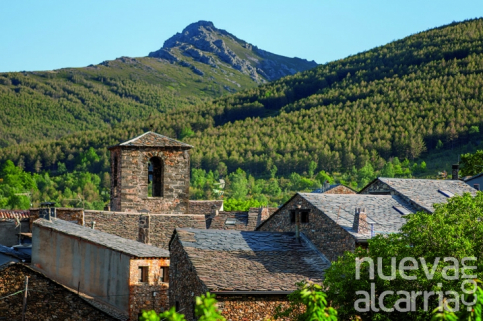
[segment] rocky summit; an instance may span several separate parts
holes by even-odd
[[[166,40],[162,48],[149,54],[149,57],[161,58],[191,69],[196,74],[203,75],[202,71],[195,67],[190,61],[196,61],[210,66],[216,69],[227,65],[249,76],[258,83],[275,80],[285,76],[316,67],[316,62],[298,58],[291,58],[278,55],[265,51],[238,38],[224,30],[217,29],[211,21],[199,21],[188,26],[183,31]]]

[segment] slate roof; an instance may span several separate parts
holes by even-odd
[[[20,220],[24,219],[28,219],[30,216],[30,212],[27,210],[8,210],[0,209],[0,220],[5,219],[13,219],[17,218]]]
[[[117,309],[112,306],[97,299],[96,300],[75,289],[70,288],[48,277],[34,266],[24,264],[20,263],[14,263],[10,262],[0,266],[0,271],[7,270],[23,269],[25,274],[30,274],[34,273],[41,278],[48,280],[48,282],[52,282],[56,288],[60,290],[64,289],[72,293],[74,296],[73,298],[78,298],[84,301],[88,304],[94,309],[104,312],[106,315],[106,320],[109,316],[116,320],[124,321],[128,321],[128,316],[123,314],[122,312],[118,312]],[[45,306],[36,306],[35,308],[41,309],[42,308],[49,308],[49,300],[45,300]],[[7,282],[12,282],[12,280],[4,279],[0,281]],[[9,273],[6,275],[16,275],[16,273]],[[69,308],[68,306],[64,305],[64,308]],[[72,299],[72,298],[68,298],[67,302]],[[41,294],[41,291],[37,292]],[[58,304],[60,302],[55,302]]]
[[[434,212],[433,204],[438,203],[445,203],[449,199],[438,190],[444,190],[456,194],[461,195],[466,192],[476,196],[476,190],[464,182],[459,180],[441,180],[419,179],[409,179],[387,178],[376,178],[386,184],[392,189],[410,199],[411,201],[427,210],[429,212]],[[361,191],[361,193],[370,185],[370,184]]]
[[[305,238],[299,243],[293,233],[216,230],[186,229],[181,228],[174,231],[193,265],[197,275],[209,291],[215,292],[232,291],[292,291],[296,289],[295,283],[305,279],[319,283],[323,280],[325,271],[330,265],[328,259],[322,254]]]
[[[169,251],[156,247],[110,234],[97,230],[82,226],[77,224],[54,218],[51,221],[43,219],[36,220],[33,224],[43,228],[48,228],[65,234],[83,239],[88,241],[137,258],[165,258],[169,257]]]
[[[251,230],[253,231],[256,227],[250,228],[248,224],[249,222],[249,216],[247,211],[220,211],[217,216],[207,215],[207,228],[211,229],[244,230]],[[235,224],[227,224],[227,220],[235,222]],[[255,226],[256,224],[257,216],[255,216]]]
[[[397,195],[376,195],[354,194],[297,193],[302,197],[352,235],[359,240],[370,238],[370,235],[356,233],[352,230],[356,208],[365,208],[368,222],[374,225],[375,234],[380,234],[397,233],[406,221],[401,213],[394,208],[396,206],[402,206],[412,213],[417,211],[415,207],[408,203],[401,197]]]
[[[257,227],[260,224],[264,221],[279,208],[267,207],[269,208],[258,208],[254,207],[249,209],[249,211],[221,211],[216,215],[206,215],[207,229],[218,229],[231,230],[250,231],[254,231]],[[261,212],[263,210],[267,210],[264,217]]]
[[[119,146],[124,147],[180,147],[184,149],[189,149],[193,147],[193,146],[187,144],[171,138],[150,131],[143,134],[125,142],[109,147],[109,149]]]

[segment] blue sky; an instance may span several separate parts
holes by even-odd
[[[342,58],[404,37],[414,33],[449,23],[483,16],[483,0],[407,0],[403,1],[393,0],[266,0],[222,1],[214,0],[176,1],[148,0],[133,1],[121,0],[72,1],[58,0],[22,0],[18,1],[3,1],[0,5],[0,71],[47,70],[65,67],[80,67],[123,56],[140,57],[160,48],[165,40],[191,23],[200,20],[211,20],[217,28],[223,29],[267,51],[291,57],[300,57],[322,63]]]

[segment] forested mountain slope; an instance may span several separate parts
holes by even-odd
[[[171,109],[199,104],[209,99],[256,86],[260,83],[311,68],[318,64],[303,59],[283,57],[255,48],[226,31],[217,29],[209,22],[200,22],[188,26],[182,35],[178,34],[169,39],[161,50],[151,53],[150,57],[134,58],[124,57],[83,68],[67,68],[53,71],[8,73],[0,73],[0,147],[4,147],[44,139],[57,139],[73,132],[96,129],[110,130],[111,126],[126,121],[144,121]]]
[[[268,174],[275,164],[280,175],[307,171],[311,161],[315,161],[320,169],[331,171],[350,171],[353,166],[360,168],[370,161],[375,168],[381,168],[388,159],[395,156],[402,158],[417,158],[426,150],[430,152],[445,145],[465,142],[471,139],[477,144],[480,137],[479,131],[483,122],[483,19],[479,19],[453,24],[419,33],[377,48],[254,88],[195,106],[180,107],[142,122],[126,122],[109,130],[88,131],[68,136],[59,140],[13,146],[0,150],[0,160],[12,159],[15,163],[22,163],[29,170],[50,169],[55,170],[58,162],[66,163],[69,168],[79,154],[90,146],[96,147],[101,155],[106,155],[106,146],[129,138],[148,130],[179,138],[194,146],[192,157],[193,166],[208,169],[220,169],[227,165],[229,172],[239,167],[258,175]]]

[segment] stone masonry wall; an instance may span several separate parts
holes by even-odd
[[[139,241],[145,240],[146,234],[150,244],[161,248],[168,249],[170,239],[174,231],[177,227],[206,229],[205,215],[183,214],[153,214],[149,215],[149,230],[145,231],[145,225],[140,223],[140,220],[146,216],[146,214],[140,213],[132,213],[85,210],[85,225],[90,227],[93,220],[95,223],[95,229],[129,239]]]
[[[26,316],[26,320],[33,321],[37,320],[41,321],[64,320],[94,321],[101,320],[117,320],[85,301],[75,293],[68,290],[59,284],[49,279],[40,273],[20,264],[13,264],[0,270],[0,298],[15,293],[24,289],[25,283],[25,277],[29,276],[28,289],[29,287]],[[23,292],[19,293],[0,300],[0,320],[6,320],[13,321],[22,319]]]
[[[84,223],[84,208],[56,208],[56,217],[63,220],[71,222],[75,222],[76,224],[83,225]],[[40,208],[30,208],[30,232],[32,229],[32,222],[39,218]]]
[[[267,295],[263,296],[259,295],[241,295],[221,296],[217,295],[218,304],[218,308],[222,314],[227,320],[234,321],[259,321],[270,320],[275,313],[275,308],[280,305],[285,308],[289,305],[286,295]],[[284,318],[278,320],[289,320]]]
[[[304,233],[307,237],[329,260],[334,261],[346,251],[353,251],[356,245],[355,240],[351,235],[323,213],[313,206],[300,195],[296,195],[265,222],[260,225],[257,230],[262,231],[285,232],[295,232],[295,224],[290,222],[290,210],[295,209],[297,205],[301,205],[301,209],[309,209],[309,223],[300,223],[300,231]]]
[[[169,297],[169,307],[178,307],[179,312],[185,315],[187,321],[193,320],[194,313],[193,309],[196,296],[200,296],[201,294],[205,294],[208,290],[197,277],[196,272],[181,244],[178,238],[176,236],[170,244],[170,264]]]
[[[138,315],[143,310],[154,310],[159,313],[167,309],[169,304],[168,299],[168,292],[169,282],[161,282],[163,267],[169,267],[169,259],[132,259],[130,263],[130,278],[129,282],[130,294],[130,320],[138,320]],[[147,266],[149,271],[147,283],[139,282],[139,267],[143,267]]]
[[[141,148],[129,147],[116,147],[111,150],[111,162],[114,162],[114,158],[117,156],[120,163],[117,167],[119,173],[117,187],[113,188],[112,197],[111,209],[115,211],[132,212],[137,212],[144,209],[154,213],[173,213],[184,214],[188,213],[189,201],[190,159],[190,155],[188,150],[184,150],[174,147],[165,148],[145,147]],[[164,170],[163,179],[163,197],[148,197],[148,163],[151,157],[159,157],[162,161]],[[111,174],[111,187],[114,181],[115,176]]]

